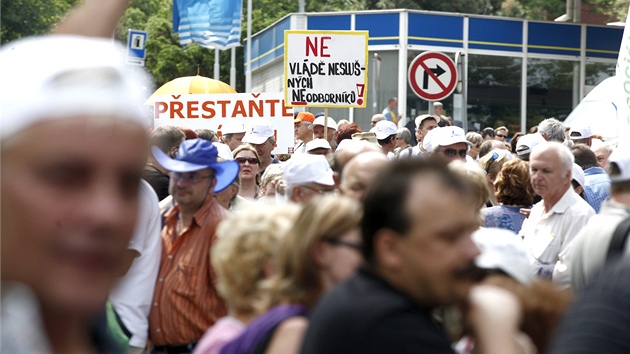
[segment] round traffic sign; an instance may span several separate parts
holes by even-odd
[[[456,66],[452,59],[444,53],[436,52],[424,52],[413,59],[410,65],[408,75],[409,84],[416,95],[423,99],[430,101],[439,101],[449,96],[454,90],[457,84],[458,78]]]

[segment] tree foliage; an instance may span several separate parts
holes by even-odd
[[[78,2],[78,0],[2,0],[0,4],[0,42],[5,43],[22,37],[47,33],[55,23],[59,21],[72,6]]]

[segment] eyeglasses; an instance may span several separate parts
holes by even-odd
[[[335,191],[334,189],[330,190],[322,190],[314,188],[308,185],[303,184],[299,186],[301,186],[316,192],[316,193],[320,195],[324,195],[332,193],[336,192]]]
[[[244,164],[247,162],[251,165],[258,164],[260,164],[259,163],[258,159],[254,158],[253,158],[238,157],[234,159],[240,164]]]
[[[462,158],[465,158],[467,154],[467,149],[459,150],[454,149],[450,148],[451,149],[446,149],[442,151],[445,156],[449,157],[453,157],[457,155],[458,155]]]
[[[375,121],[371,121],[371,125],[374,125],[379,122]]]
[[[191,173],[187,173],[171,172],[170,176],[176,181],[182,181],[186,183],[192,184],[196,184],[203,180],[203,179],[210,178],[214,178],[214,175],[202,176],[198,174]]]
[[[498,153],[494,151],[491,157],[491,158],[486,166],[486,170],[485,168],[486,173],[489,173],[489,170],[491,166],[499,157]]]
[[[336,246],[339,246],[346,247],[354,249],[358,251],[362,251],[362,244],[359,244],[345,241],[338,239],[332,239],[326,238],[328,239],[324,239],[324,241]]]
[[[507,138],[507,135],[500,134],[496,134],[497,137],[503,138]]]

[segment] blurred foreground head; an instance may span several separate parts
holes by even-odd
[[[151,85],[144,75],[131,70],[121,57],[122,48],[115,46],[110,39],[99,39],[74,36],[44,36],[17,41],[0,48],[0,72],[2,108],[0,141],[1,151],[1,187],[3,192],[1,204],[1,276],[3,287],[10,281],[22,283],[33,290],[45,314],[65,312],[68,317],[79,316],[85,317],[102,309],[111,287],[121,272],[122,257],[134,230],[137,212],[140,176],[147,157],[148,138],[144,126],[146,120],[142,106],[146,92],[151,92]]]

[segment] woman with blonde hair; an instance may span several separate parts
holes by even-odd
[[[494,184],[496,192],[496,198],[499,205],[483,209],[482,212],[485,216],[484,227],[496,227],[509,230],[518,233],[526,216],[520,213],[521,208],[528,209],[532,207],[534,192],[530,182],[529,163],[519,159],[515,159],[505,163],[498,174]]]
[[[269,310],[251,323],[241,335],[223,348],[222,354],[250,353],[283,354],[298,353],[308,324],[307,314],[316,301],[336,284],[351,276],[363,260],[360,250],[362,246],[359,225],[362,215],[362,209],[357,202],[347,197],[339,196],[326,196],[314,198],[305,205],[281,244],[277,258],[276,272],[270,282]]]
[[[270,278],[273,273],[272,261],[282,240],[293,223],[300,210],[298,205],[288,203],[273,205],[250,203],[239,209],[239,213],[234,214],[220,223],[217,229],[218,240],[211,250],[211,262],[217,276],[216,287],[219,294],[225,301],[229,315],[219,319],[204,335],[194,350],[194,354],[218,354],[225,344],[239,335],[250,321],[263,312],[265,295],[262,285],[265,280]]]
[[[486,173],[487,182],[490,193],[489,201],[485,205],[489,207],[499,205],[499,203],[496,199],[495,195],[496,191],[494,185],[496,178],[504,163],[513,159],[512,155],[508,150],[502,149],[494,149],[479,159],[479,165]]]
[[[260,177],[259,174],[261,167],[260,158],[255,148],[249,144],[244,144],[237,147],[232,153],[235,160],[239,163],[240,169],[238,176],[241,182],[238,195],[244,198],[252,200],[258,197]]]

